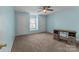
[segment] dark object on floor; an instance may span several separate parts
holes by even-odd
[[[71,45],[76,45],[76,32],[71,30],[67,30],[55,29],[54,32],[54,39],[63,41]],[[61,33],[64,33],[62,37],[61,34]],[[66,37],[63,37],[64,36]]]

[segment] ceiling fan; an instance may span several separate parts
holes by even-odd
[[[42,12],[47,13],[49,11],[53,11],[53,9],[51,9],[51,6],[43,6],[39,8],[39,12]]]

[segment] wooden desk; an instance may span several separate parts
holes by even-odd
[[[69,44],[73,44],[73,46],[76,42],[76,31],[70,30],[66,30],[58,29],[54,29],[54,39],[59,40],[63,40],[64,39],[64,41],[65,41]],[[68,33],[67,34],[66,33],[67,37],[64,37],[60,36],[61,31],[62,32]],[[63,39],[61,39],[62,37]]]

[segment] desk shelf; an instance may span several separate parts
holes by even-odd
[[[71,30],[65,30],[55,29],[54,32],[54,39],[62,41],[66,41],[68,44],[75,45],[76,43],[76,32]],[[65,32],[69,34],[65,34],[68,36],[66,37],[64,37],[60,36],[60,32]]]

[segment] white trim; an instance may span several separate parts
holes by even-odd
[[[31,16],[35,16],[37,18],[35,19],[36,24],[35,25],[36,28],[34,28],[32,29],[30,28],[30,31],[38,30],[38,15],[30,15],[30,18]],[[30,27],[30,26],[29,27]]]

